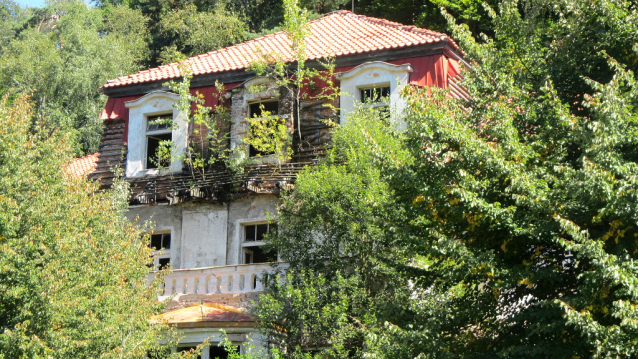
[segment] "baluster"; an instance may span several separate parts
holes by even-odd
[[[199,293],[200,291],[199,287],[200,283],[200,279],[199,277],[195,277],[193,280],[193,284],[192,293],[195,294]]]

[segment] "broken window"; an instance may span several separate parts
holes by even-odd
[[[277,261],[277,257],[276,253],[270,252],[263,248],[265,244],[264,240],[264,236],[269,233],[276,231],[277,225],[274,223],[262,223],[258,224],[249,224],[243,226],[244,232],[244,238],[242,244],[245,264],[254,263],[260,263],[273,262]]]
[[[164,232],[162,233],[154,233],[150,235],[150,241],[149,246],[153,249],[154,253],[154,257],[153,266],[156,270],[161,270],[170,266],[170,259],[171,237],[171,232]]]
[[[146,169],[152,169],[160,167],[166,167],[170,165],[170,160],[172,137],[172,113],[170,114],[166,114],[150,116],[147,117],[147,121],[146,136],[147,140],[146,153]]]
[[[269,125],[275,125],[278,123],[270,116],[277,116],[279,104],[277,100],[272,101],[267,101],[251,103],[249,105],[249,114],[251,119],[260,118],[262,119],[259,121],[268,121],[264,124]],[[261,151],[255,148],[253,144],[249,144],[249,157],[253,157],[270,155],[274,153],[274,151]],[[251,128],[253,127],[251,124]]]
[[[388,106],[382,99],[390,97],[391,91],[390,86],[378,86],[380,87],[362,88],[360,90],[360,101],[363,103],[376,104]]]
[[[202,354],[197,357],[199,359],[225,359],[229,358],[229,352],[223,347],[215,345],[208,346],[210,347],[202,349]],[[196,349],[196,345],[189,345],[187,346],[180,346],[177,348],[177,352],[188,352]],[[240,353],[240,348],[237,344],[235,353]]]

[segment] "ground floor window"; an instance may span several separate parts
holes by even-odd
[[[243,226],[244,234],[242,243],[243,255],[243,264],[272,262],[277,261],[277,257],[276,253],[269,252],[265,248],[264,236],[269,233],[275,231],[277,227],[276,223],[258,223],[254,224],[246,224]]]
[[[154,258],[153,265],[154,269],[159,270],[166,268],[170,266],[171,232],[157,232],[150,235],[150,241],[149,245],[154,251]]]
[[[229,352],[223,347],[212,344],[203,350],[201,355],[197,357],[200,359],[227,359],[229,356]],[[180,346],[177,348],[177,352],[184,352],[194,350],[197,346],[193,344],[193,345]],[[236,353],[240,353],[240,346],[235,346]]]

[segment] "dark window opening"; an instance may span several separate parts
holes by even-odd
[[[146,169],[153,169],[158,167],[158,165],[167,166],[170,164],[170,160],[166,159],[159,159],[157,153],[162,141],[172,141],[172,133],[161,134],[147,135],[147,148]]]
[[[213,345],[208,348],[203,350],[204,351],[208,350],[209,359],[228,359],[230,354],[224,347]],[[176,352],[187,352],[196,349],[196,346],[187,346],[183,347],[178,347]],[[240,346],[233,346],[237,350],[234,352],[239,354]],[[201,356],[196,357],[201,359]]]
[[[268,112],[269,116],[273,116],[278,115],[278,101],[271,101],[267,102],[258,102],[249,104],[249,110],[250,118],[261,117],[264,112]],[[272,154],[271,152],[266,152],[257,150],[251,143],[249,146],[249,157],[264,156]]]
[[[264,249],[260,246],[252,246],[248,247],[244,247],[245,256],[244,261],[245,264],[258,263],[264,263],[273,262],[277,261],[277,255],[272,251],[268,251]]]
[[[158,263],[158,270],[162,270],[170,267],[170,258],[159,258]]]
[[[150,246],[155,250],[166,249],[170,249],[171,245],[171,234],[169,233],[159,233],[155,234],[151,234],[151,242]]]
[[[209,349],[209,358],[212,359],[225,359],[229,358],[229,353],[224,347],[216,346],[210,346]],[[236,349],[235,353],[239,353],[239,346],[234,346]]]
[[[390,86],[384,87],[378,87],[372,88],[360,89],[360,94],[361,102],[375,103],[380,102],[382,98],[390,96]]]
[[[258,102],[249,104],[249,110],[251,118],[258,117],[262,117],[262,112],[269,112],[270,116],[278,115],[278,101],[271,101],[267,102]]]

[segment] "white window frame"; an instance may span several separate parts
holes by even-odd
[[[159,263],[160,259],[169,259],[169,265],[168,263],[169,268],[172,268],[173,259],[171,256],[171,250],[175,244],[174,241],[173,234],[171,230],[157,230],[149,233],[149,241],[151,240],[150,236],[160,234],[171,234],[171,244],[169,249],[165,249],[161,248],[158,250],[153,250],[153,271],[159,270]],[[151,245],[151,242],[148,243]]]
[[[147,117],[172,113],[173,122],[172,129],[172,139],[175,144],[172,155],[170,166],[161,171],[163,173],[178,172],[182,170],[183,164],[182,156],[185,152],[189,129],[188,122],[188,114],[181,113],[174,105],[179,101],[179,95],[163,91],[154,91],[136,100],[126,102],[125,104],[129,111],[127,146],[126,177],[133,177],[161,174],[160,170],[146,168],[147,137]]]
[[[249,226],[264,224],[268,224],[268,232],[269,234],[271,224],[276,224],[277,222],[270,221],[266,220],[261,220],[259,221],[248,221],[239,223],[239,233],[240,249],[239,254],[240,256],[239,263],[244,264],[254,264],[254,262],[246,263],[246,254],[250,253],[252,256],[252,251],[247,248],[249,247],[262,247],[267,243],[264,241],[246,241],[246,227]],[[276,260],[279,261],[279,256],[277,253]]]
[[[408,85],[410,74],[413,70],[409,64],[397,65],[379,61],[375,61],[362,64],[348,71],[339,74],[335,77],[340,81],[340,119],[342,124],[348,121],[348,114],[355,110],[361,103],[360,94],[360,90],[369,88],[390,87],[390,103],[388,104],[381,102],[373,105],[376,106],[390,106],[392,117],[401,116],[406,105],[405,100],[401,98],[401,92],[404,87]]]

